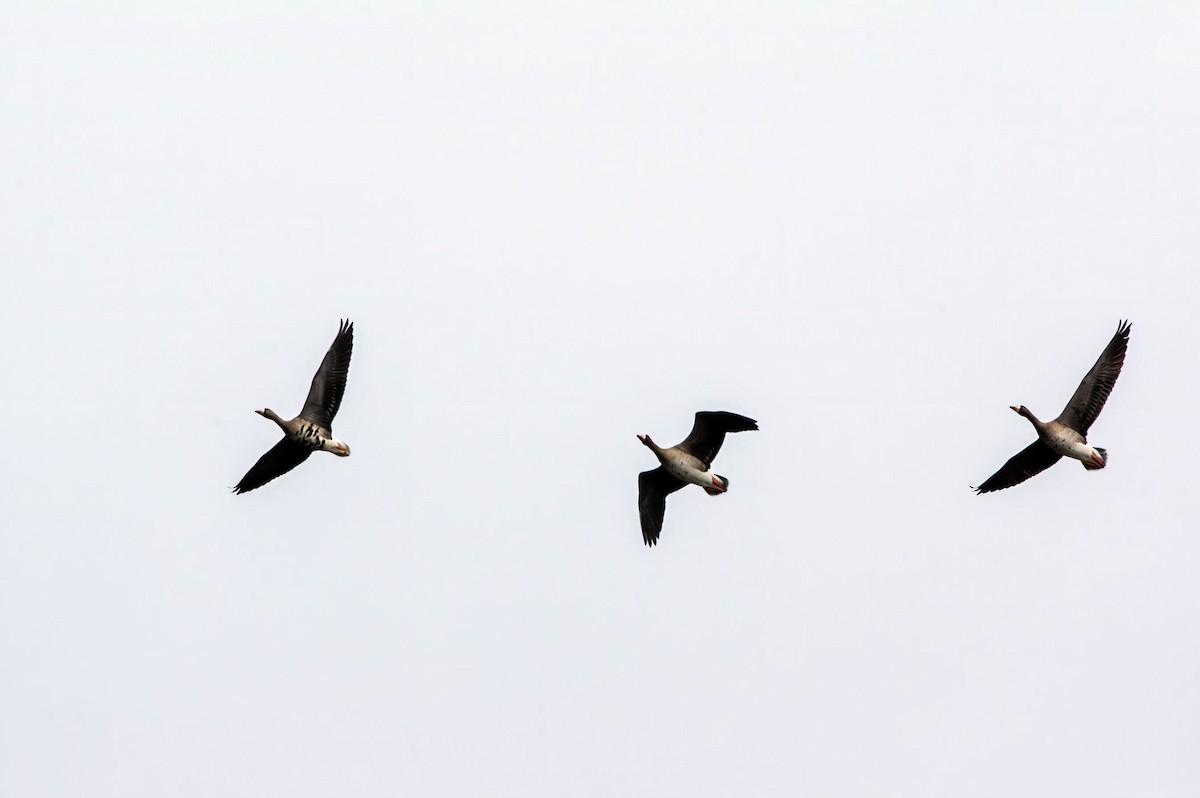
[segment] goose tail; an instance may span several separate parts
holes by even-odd
[[[729,480],[721,475],[712,474],[713,487],[704,487],[704,490],[710,495],[718,495],[727,491],[729,486]]]
[[[1089,470],[1099,470],[1104,468],[1107,464],[1107,452],[1104,448],[1094,447],[1095,454],[1092,460],[1082,462],[1085,469]]]

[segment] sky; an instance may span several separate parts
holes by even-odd
[[[367,3],[40,3],[9,7],[0,36],[0,210],[8,454],[0,463],[0,795],[7,796],[825,796],[1193,796],[1200,793],[1200,542],[1195,485],[1200,187],[1200,8],[1193,3],[861,2]],[[1011,404],[1054,418],[1124,317],[1134,323],[1124,371],[1088,439],[1110,453],[1103,472],[1065,461],[1017,488],[979,497],[970,491],[1034,438]],[[348,460],[318,453],[295,471],[245,496],[228,491],[280,434],[255,408],[295,415],[341,317],[355,321],[355,350],[335,433],[353,448]],[[636,434],[674,445],[700,410],[729,410],[757,419],[762,430],[729,436],[716,462],[732,489],[714,498],[691,486],[670,497],[660,546],[641,543],[636,474],[656,465]]]

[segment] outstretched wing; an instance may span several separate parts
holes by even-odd
[[[651,547],[657,543],[662,527],[665,514],[666,496],[684,487],[685,483],[671,475],[661,466],[650,471],[639,473],[639,510],[642,530],[645,544]]]
[[[979,494],[1005,489],[1021,483],[1052,466],[1060,459],[1061,455],[1055,452],[1039,439],[1008,460],[1005,465],[974,490]]]
[[[309,457],[312,450],[285,436],[256,462],[233,490],[235,494],[241,494],[255,489],[295,468]]]
[[[1114,386],[1123,365],[1126,353],[1131,325],[1125,321],[1121,321],[1116,332],[1091,369],[1081,382],[1076,391],[1058,418],[1060,422],[1086,436],[1091,425],[1098,416]]]
[[[706,466],[710,466],[721,447],[727,432],[734,432],[758,430],[758,426],[755,420],[734,413],[721,411],[716,412],[702,411],[696,413],[694,425],[688,437],[676,447],[700,459]]]
[[[326,429],[331,429],[332,422],[338,411],[345,389],[353,346],[353,323],[347,320],[340,322],[339,331],[312,380],[310,390],[300,416]]]

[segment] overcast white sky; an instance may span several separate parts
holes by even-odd
[[[0,37],[0,257],[3,261],[7,456],[0,462],[0,795],[16,797],[131,796],[1188,796],[1200,795],[1200,535],[1196,486],[1200,180],[1200,8],[1194,3],[638,3],[230,3],[8,4]],[[1034,437],[1011,403],[1053,418],[1124,317],[1134,322],[1126,369],[1090,436],[1111,458],[1100,473],[1067,461],[1016,489],[981,497],[969,491]],[[354,456],[316,455],[294,473],[244,497],[227,491],[279,434],[254,408],[294,415],[341,316],[356,321],[356,350],[336,430]],[[729,437],[717,463],[732,490],[714,499],[691,487],[671,497],[660,547],[643,547],[636,510],[637,473],[656,464],[635,434],[675,444],[701,408],[749,414],[762,430]]]

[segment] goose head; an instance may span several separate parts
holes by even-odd
[[[1039,420],[1028,407],[1021,405],[1010,406],[1010,409],[1029,420],[1036,428],[1040,430],[1044,427],[1044,423]]]
[[[285,421],[272,410],[269,408],[259,410],[255,410],[256,413],[274,422],[286,431],[287,429]]]
[[[1019,415],[1033,420],[1034,416],[1031,410],[1025,406],[1021,405],[1016,405],[1009,408]]]
[[[346,457],[350,456],[350,448],[342,441],[336,438],[332,438],[328,443],[328,448],[327,450],[340,457]]]

